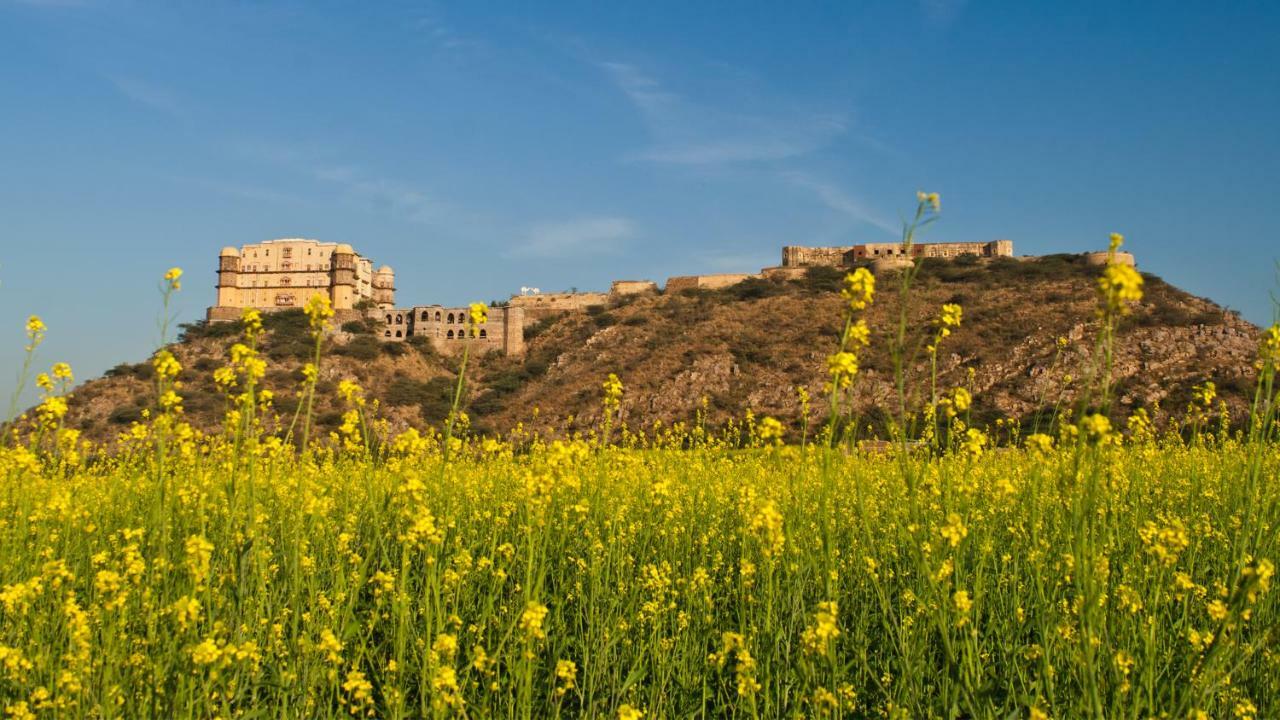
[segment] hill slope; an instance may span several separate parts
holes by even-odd
[[[516,425],[556,432],[594,427],[599,417],[600,381],[612,371],[627,385],[623,411],[632,426],[692,419],[702,407],[707,421],[716,425],[749,410],[798,423],[797,386],[809,389],[815,419],[826,412],[821,396],[826,360],[840,332],[842,303],[837,293],[842,272],[815,269],[805,279],[788,281],[752,280],[727,289],[630,298],[615,304],[544,321],[528,329],[526,358],[474,357],[468,371],[467,411],[477,429],[503,433]],[[913,293],[909,315],[918,332],[927,332],[943,302],[964,306],[964,325],[943,343],[939,356],[939,387],[970,386],[978,420],[1026,416],[1071,394],[1089,363],[1096,333],[1094,279],[1099,271],[1073,256],[1049,256],[1027,261],[925,261]],[[1187,403],[1193,385],[1213,379],[1222,398],[1239,413],[1250,395],[1257,328],[1209,301],[1189,295],[1152,276],[1146,276],[1145,298],[1121,328],[1115,365],[1120,410],[1157,405],[1178,413]],[[348,325],[326,344],[316,413],[321,430],[338,425],[337,380],[350,377],[363,385],[393,429],[439,422],[447,412],[458,359],[441,357],[423,344],[383,344],[370,331]],[[154,401],[149,364],[123,365],[75,390],[69,423],[99,441],[115,435]],[[173,350],[183,364],[187,415],[196,427],[217,430],[224,405],[212,382],[212,372],[223,363],[235,326],[191,326]],[[885,276],[867,319],[873,334],[857,387],[860,410],[872,416],[895,397],[885,339],[897,318],[895,276]],[[286,425],[295,405],[292,396],[309,349],[300,312],[270,315],[263,348],[271,363],[265,384],[277,394],[276,407]],[[925,387],[928,370],[922,360],[909,369],[912,386]],[[1069,341],[1060,352],[1057,338]]]

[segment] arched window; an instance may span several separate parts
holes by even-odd
[[[486,329],[481,328],[479,332],[479,337],[483,338],[487,338],[487,333]]]
[[[402,333],[400,330],[396,330],[398,331],[395,331],[395,337],[400,338],[402,337]]]
[[[447,323],[451,323],[450,324],[454,323],[454,315],[453,313],[449,313],[447,317]]]
[[[450,329],[447,333],[447,339],[453,339],[454,337],[454,331]]]
[[[396,318],[396,323],[398,324],[402,324],[403,322],[403,316],[397,313]]]
[[[435,320],[440,322],[441,318],[441,313],[440,311],[436,311],[435,316]]]
[[[391,337],[391,331],[389,330],[388,329],[385,333],[385,337]]]
[[[420,316],[421,321],[428,321],[429,319],[429,315],[427,311],[422,311],[421,314],[421,318]]]
[[[392,317],[390,314],[386,315],[386,322],[389,326],[392,322]]]

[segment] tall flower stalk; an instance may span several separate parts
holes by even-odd
[[[319,377],[323,340],[330,327],[329,321],[334,314],[329,297],[321,293],[316,293],[309,298],[304,309],[308,318],[310,332],[313,342],[312,360],[302,367],[302,386],[299,391],[300,401],[290,425],[287,437],[291,437],[301,414],[303,425],[298,447],[304,451],[309,449],[315,392]]]
[[[30,376],[30,371],[35,355],[36,350],[43,341],[48,328],[39,316],[30,315],[24,327],[27,339],[27,343],[24,347],[23,363],[20,371],[17,386],[11,397],[5,425],[9,427],[17,415],[17,410],[21,395],[26,388],[26,384]]]
[[[921,268],[921,264],[913,251],[917,235],[940,216],[940,201],[939,194],[921,191],[917,193],[917,206],[911,221],[904,223],[900,254],[911,262],[899,272],[898,303],[898,315],[894,334],[889,343],[889,350],[892,361],[897,402],[896,416],[891,419],[890,434],[892,438],[899,441],[905,449],[908,440],[909,424],[906,379],[906,367],[913,359],[919,348],[918,343],[914,352],[908,352],[910,298],[912,286]]]
[[[470,352],[470,342],[465,342],[463,349],[463,354],[459,366],[458,374],[450,409],[445,425],[444,442],[442,451],[444,460],[447,462],[460,416],[460,407],[465,386],[465,378]],[[467,332],[469,340],[478,337],[480,326],[487,323],[487,307],[482,303],[472,303],[469,307],[467,322]]]
[[[841,401],[853,384],[860,369],[858,353],[870,343],[870,332],[864,318],[860,316],[874,300],[876,278],[865,268],[861,267],[846,275],[840,297],[846,302],[843,327],[836,352],[827,358],[828,380],[825,387],[828,396],[829,414],[827,426],[828,444],[833,447],[841,442],[844,430],[838,423],[842,416]]]

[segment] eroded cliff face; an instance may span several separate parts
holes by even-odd
[[[838,273],[820,272],[799,280],[753,280],[727,289],[625,297],[619,304],[547,318],[530,329],[525,358],[490,356],[471,358],[465,409],[477,429],[503,433],[518,425],[548,433],[592,429],[600,419],[600,382],[612,371],[625,383],[624,418],[633,427],[692,420],[699,414],[712,426],[752,411],[800,425],[799,387],[810,393],[811,422],[820,422],[828,410],[823,395],[827,357],[833,350],[843,322]],[[963,323],[940,347],[936,371],[939,391],[963,385],[973,392],[975,419],[1022,418],[1058,403],[1071,402],[1097,366],[1096,269],[1076,260],[1052,259],[1019,263],[926,265],[914,287],[906,313],[909,349],[932,330],[942,303],[960,303],[964,309]],[[1211,379],[1236,416],[1243,414],[1251,394],[1259,329],[1210,302],[1148,277],[1145,298],[1122,323],[1114,348],[1112,375],[1119,413],[1140,407],[1178,414],[1186,407],[1193,386]],[[344,331],[326,343],[316,415],[321,433],[337,425],[341,405],[334,388],[345,377],[361,382],[390,431],[439,422],[447,410],[458,361],[408,343],[386,348],[372,334]],[[139,363],[77,388],[68,420],[95,439],[107,439],[124,429],[155,399],[145,366]],[[899,318],[895,276],[884,276],[866,319],[873,332],[852,397],[855,408],[869,418],[898,405],[889,347]],[[183,391],[190,421],[205,431],[218,431],[224,404],[211,379],[233,338],[195,334],[175,349],[184,366]],[[296,406],[295,392],[307,349],[284,319],[263,341],[271,365],[264,385],[276,393],[277,423],[287,424]],[[920,350],[905,367],[912,405],[927,399],[929,390],[929,359]]]

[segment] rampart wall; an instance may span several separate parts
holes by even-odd
[[[509,306],[521,308],[523,312],[523,322],[526,327],[545,318],[569,312],[584,311],[590,306],[607,304],[610,299],[610,294],[594,292],[585,292],[581,293],[553,293],[530,295],[517,295],[510,297]]]
[[[915,243],[908,249],[900,242],[870,243],[839,247],[821,247],[785,246],[782,253],[783,267],[846,267],[860,261],[874,261],[880,258],[897,257],[952,258],[967,255],[982,257],[1011,257],[1013,253],[1012,240],[996,240],[987,242],[934,243]]]
[[[633,280],[614,280],[611,285],[609,296],[627,296],[632,295],[655,294],[660,290],[654,281],[644,280],[637,281]]]
[[[716,274],[681,276],[675,276],[668,278],[664,287],[664,292],[672,292],[690,289],[718,289],[732,286],[750,278],[761,277],[756,274],[740,274]]]

